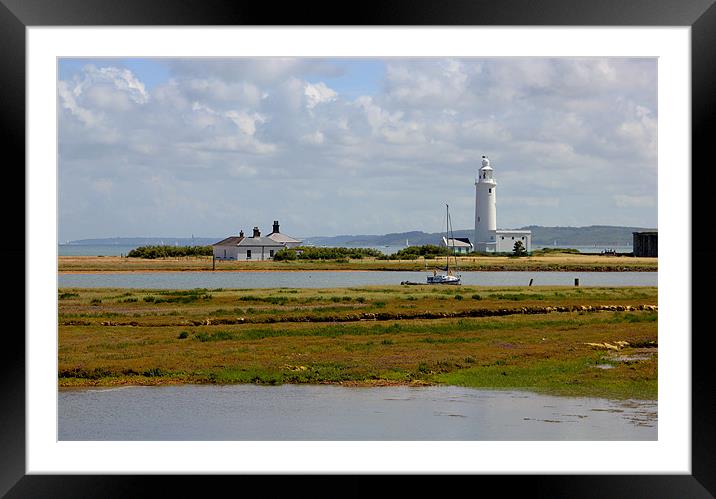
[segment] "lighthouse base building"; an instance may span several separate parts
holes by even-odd
[[[496,226],[496,182],[493,176],[493,170],[487,157],[482,156],[482,166],[478,173],[478,177],[475,182],[476,190],[475,217],[475,229],[474,250],[480,252],[513,253],[515,243],[520,241],[527,252],[531,252],[531,230],[498,230]]]
[[[495,230],[496,242],[495,252],[513,252],[514,245],[517,241],[521,241],[527,252],[531,252],[531,231],[527,230]]]
[[[479,252],[500,253],[513,253],[515,241],[521,241],[526,251],[532,252],[531,239],[532,235],[530,230],[493,230],[489,237],[491,241],[479,242],[475,243],[475,251]]]

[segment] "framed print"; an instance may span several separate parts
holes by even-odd
[[[150,482],[164,487],[172,477],[137,475],[396,474],[521,475],[516,483],[554,495],[623,495],[625,489],[657,497],[710,497],[714,492],[713,400],[704,315],[708,279],[691,273],[713,253],[705,235],[710,170],[691,166],[709,154],[716,12],[711,1],[580,4],[554,0],[538,7],[525,1],[432,4],[392,2],[320,19],[296,7],[276,11],[227,2],[129,4],[1,0],[3,122],[8,149],[25,167],[25,337],[8,334],[3,380],[2,492],[12,497],[58,494],[138,495]],[[188,492],[187,477],[172,482]]]

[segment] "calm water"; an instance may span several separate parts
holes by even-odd
[[[322,385],[284,385],[273,387],[250,385],[186,385],[163,387],[128,387],[101,389],[64,389],[59,391],[59,440],[657,440],[657,401],[614,401],[590,398],[553,397],[518,391],[494,391],[452,387],[406,387],[350,388]]]
[[[164,289],[219,288],[275,288],[280,287],[303,288],[325,288],[399,284],[404,281],[424,282],[427,274],[422,272],[367,271],[345,272],[324,271],[270,272],[250,272],[205,271],[201,272],[155,272],[139,273],[129,272],[73,274],[58,274],[58,287],[108,287]],[[658,286],[657,272],[519,272],[502,271],[498,272],[462,272],[462,283],[466,285],[507,286],[526,286],[532,278],[534,286],[555,285],[574,285],[574,279],[579,278],[581,286]]]

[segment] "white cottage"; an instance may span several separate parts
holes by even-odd
[[[213,255],[218,260],[266,260],[273,259],[276,252],[286,247],[284,244],[268,237],[261,237],[258,227],[254,227],[252,237],[245,237],[242,230],[238,236],[232,236],[218,242],[213,245]]]
[[[467,254],[473,251],[473,245],[468,238],[446,238],[444,235],[442,238],[441,245],[452,249],[454,253],[458,254],[459,253]]]

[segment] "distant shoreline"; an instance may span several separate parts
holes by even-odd
[[[59,256],[58,261],[58,273],[63,274],[79,273],[180,272],[303,272],[409,271],[428,272],[444,267],[445,259],[385,260],[370,258],[357,259],[346,262],[313,260],[279,261],[215,261],[216,270],[212,270],[212,257],[192,257],[157,259],[144,259],[113,256],[104,257],[82,256]],[[494,256],[459,256],[457,270],[464,272],[478,271],[491,272],[510,271],[541,272],[658,272],[658,258],[580,254],[553,253],[545,255],[524,257]]]
[[[613,225],[555,226],[528,225],[520,227],[511,227],[517,230],[532,230],[532,246],[587,247],[623,247],[632,245],[632,232],[659,230],[655,228]],[[387,246],[404,247],[407,240],[412,245],[438,244],[444,234],[440,232],[427,232],[420,230],[411,230],[386,234],[345,234],[330,236],[301,236],[287,228],[287,233],[301,240],[308,245],[334,247],[383,247]],[[225,238],[228,234],[218,237],[121,237],[91,238],[68,240],[62,245],[77,247],[82,246],[132,246],[168,244],[193,245],[210,245]],[[474,234],[473,227],[454,230],[454,237],[469,237],[472,241]]]

